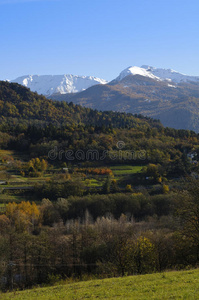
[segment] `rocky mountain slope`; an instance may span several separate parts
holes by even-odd
[[[58,100],[71,101],[78,104],[100,110],[110,110],[144,115],[160,119],[164,126],[173,127],[177,129],[189,129],[199,132],[199,77],[184,75],[172,70],[158,69],[146,66],[140,67],[130,67],[121,72],[117,78],[107,84],[94,86],[82,92],[76,94],[52,95],[51,98]]]

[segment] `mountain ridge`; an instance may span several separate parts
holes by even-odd
[[[84,91],[76,94],[52,95],[51,99],[70,102],[102,111],[109,110],[136,114],[140,114],[151,117],[156,119],[160,119],[164,126],[172,127],[176,129],[187,129],[199,132],[199,84],[196,82],[180,82],[174,85],[173,83],[164,80],[158,81],[151,78],[132,74],[125,77],[119,81],[115,80],[105,85],[99,85],[91,87]]]
[[[30,89],[16,83],[11,83],[4,81],[0,81],[0,127],[5,128],[10,125],[14,129],[17,125],[17,128],[27,125],[44,126],[49,124],[57,126],[96,126],[127,127],[131,127],[137,124],[142,124],[143,127],[148,126],[163,128],[162,124],[157,120],[142,116],[135,116],[130,114],[115,112],[102,112],[71,103],[50,100],[44,96],[30,91]]]
[[[104,84],[108,82],[103,79],[97,78],[98,77],[88,76],[82,76],[69,74],[66,74],[62,75],[28,75],[22,76],[8,82],[18,83],[28,88],[32,91],[47,96],[58,93],[62,94],[71,93],[76,93],[84,90],[94,85],[99,84]]]
[[[176,129],[187,129],[199,132],[199,77],[182,74],[171,69],[163,69],[144,65],[141,67],[129,67],[124,70],[113,80],[107,83],[99,80],[91,83],[94,77],[81,77],[82,81],[88,80],[88,88],[84,89],[80,83],[79,88],[75,90],[76,79],[79,80],[79,76],[68,75],[59,77],[58,83],[65,82],[63,85],[53,84],[54,76],[47,76],[49,81],[47,89],[45,83],[40,83],[43,90],[36,89],[37,93],[42,94],[53,100],[72,102],[86,107],[103,111],[113,111],[144,115],[160,120],[164,126],[173,127]],[[28,82],[24,82],[27,78],[22,77],[22,83],[28,86]],[[45,76],[38,76],[34,78],[46,80]],[[31,83],[34,77],[29,77]],[[47,91],[47,95],[43,92]],[[67,86],[67,79],[69,81]]]
[[[84,76],[68,74],[58,75],[27,75],[21,76],[13,80],[9,80],[7,81],[20,84],[26,87],[30,88],[31,91],[39,93],[49,97],[54,94],[63,94],[78,93],[83,91],[95,85],[100,84],[108,84],[114,82],[118,82],[130,75],[136,76],[139,75],[144,77],[153,79],[157,81],[166,81],[169,87],[175,87],[179,84],[185,82],[194,82],[199,84],[199,76],[194,76],[188,75],[175,71],[171,69],[159,68],[147,65],[142,65],[141,67],[131,66],[125,69],[114,79],[109,82],[103,79],[98,78],[93,76]]]
[[[120,74],[116,79],[118,81],[122,80],[124,78],[129,75],[140,75],[142,76],[151,78],[158,81],[165,81],[172,82],[170,81],[177,83],[191,81],[199,83],[199,76],[192,76],[181,73],[171,69],[157,68],[156,68],[152,66],[144,65],[140,66],[142,67],[132,66],[131,66],[123,70]]]

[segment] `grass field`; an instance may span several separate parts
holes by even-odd
[[[118,165],[120,166],[115,166],[111,167],[111,171],[112,170],[114,175],[120,175],[120,176],[124,175],[128,175],[132,174],[139,173],[143,167],[144,166],[139,166],[123,165]]]
[[[189,300],[194,299],[199,299],[199,269],[194,270],[160,273],[148,275],[132,276],[127,277],[98,280],[87,281],[44,288],[37,288],[20,292],[19,291],[12,293],[0,294],[0,299],[6,300],[10,299],[19,300],[28,300],[30,299],[41,300],[74,299],[113,299],[122,300],[131,299],[135,300],[138,299],[142,300],[151,299],[163,300],[174,299],[185,299]]]
[[[104,182],[104,180],[100,180],[102,181],[95,179],[90,179],[89,182],[90,180],[90,185],[88,186],[93,187],[102,187],[102,186]]]

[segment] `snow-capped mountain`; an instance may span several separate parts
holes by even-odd
[[[151,78],[158,81],[171,81],[177,84],[179,83],[186,82],[198,82],[199,84],[199,76],[191,76],[183,74],[180,73],[171,69],[167,69],[157,68],[150,66],[144,65],[140,67],[135,66],[129,67],[122,71],[118,77],[115,80],[120,81],[124,78],[129,75],[140,75],[142,76]]]
[[[36,92],[39,94],[42,94],[46,96],[49,96],[53,94],[59,94],[76,93],[84,90],[94,85],[100,84],[104,84],[108,83],[104,80],[99,78],[88,76],[66,75],[26,75],[28,76],[24,76],[16,78],[16,79],[11,81],[22,85],[26,87],[30,88],[31,91]]]
[[[130,67],[121,72],[117,78],[104,85],[97,85],[79,93],[62,95],[60,94],[52,95],[51,98],[57,100],[61,100],[71,102],[95,109],[102,110],[110,110],[129,113],[140,114],[155,118],[160,119],[163,125],[180,129],[189,129],[199,132],[199,77],[185,75],[170,69],[163,69],[146,66],[145,65],[141,67]]]
[[[93,77],[68,75],[47,75],[39,76],[37,75],[20,77],[12,81],[23,85],[27,87],[31,90],[55,100],[71,102],[95,109],[102,110],[110,110],[131,113],[141,114],[155,118],[160,119],[163,125],[176,128],[194,130],[199,132],[199,76],[189,76],[170,69],[163,69],[144,65],[140,67],[135,66],[129,67],[122,71],[117,78],[108,83],[105,80]]]
[[[54,94],[64,94],[77,93],[85,90],[95,85],[102,84],[107,84],[107,81],[102,79],[90,76],[64,75],[29,75],[25,76],[19,77],[14,80],[11,80],[11,82],[15,82],[30,88],[30,90],[39,94],[42,94],[48,97]],[[163,69],[144,65],[140,67],[135,66],[129,67],[122,71],[120,74],[113,82],[118,82],[122,80],[129,75],[140,75],[144,77],[152,79],[156,81],[166,81],[169,87],[176,87],[168,83],[171,82],[177,84],[185,82],[195,82],[199,83],[199,76],[189,76],[175,71],[170,69]]]

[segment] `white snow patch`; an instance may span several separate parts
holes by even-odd
[[[130,75],[139,75],[152,78],[153,79],[159,80],[159,78],[146,70],[146,69],[134,66],[135,67],[130,67],[121,72],[118,78],[116,79],[120,81],[121,80],[127,76]]]
[[[28,75],[26,76],[18,77],[17,79],[10,81],[12,82],[16,82],[16,83],[24,85],[26,87],[30,88],[31,91],[48,96],[49,96],[55,93],[65,94],[68,93],[76,93],[84,90],[94,85],[101,84],[105,84],[108,82],[102,79],[90,76],[65,75]]]
[[[135,66],[129,67],[122,71],[118,77],[115,79],[119,81],[129,75],[140,75],[142,76],[151,78],[158,81],[167,81],[176,83],[193,81],[199,83],[199,76],[191,76],[183,74],[171,69],[167,69],[157,68],[150,66],[144,65],[140,67]]]

